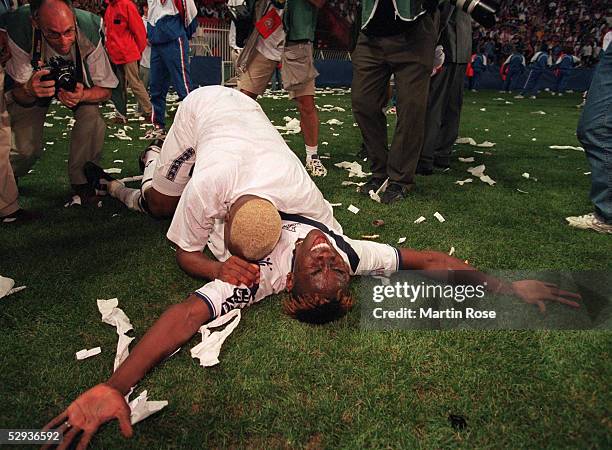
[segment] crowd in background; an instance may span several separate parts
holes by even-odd
[[[540,49],[550,50],[554,60],[561,53],[571,49],[572,53],[581,58],[583,66],[591,67],[599,60],[602,46],[602,40],[609,26],[606,17],[610,15],[609,3],[604,0],[583,1],[579,0],[552,1],[546,0],[522,0],[518,2],[505,2],[499,15],[498,26],[490,30],[479,27],[473,30],[473,48],[481,50],[491,62],[501,64],[512,52],[512,48],[515,44],[528,60]]]

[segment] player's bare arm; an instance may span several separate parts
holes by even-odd
[[[44,429],[60,427],[65,433],[62,449],[67,447],[79,435],[78,449],[85,448],[100,426],[113,419],[118,419],[122,434],[129,438],[133,432],[130,423],[130,410],[124,398],[131,388],[139,382],[151,368],[170,355],[191,338],[203,324],[210,320],[210,310],[196,295],[190,295],[184,302],[169,307],[148,331],[126,359],[106,382],[97,385],[85,392],[69,405],[67,409],[47,424]]]
[[[581,295],[559,289],[556,285],[536,280],[523,280],[509,283],[482,272],[471,266],[465,262],[441,252],[427,251],[420,251],[404,248],[400,249],[402,261],[401,270],[414,270],[431,271],[432,278],[436,278],[449,271],[453,271],[453,282],[458,284],[487,285],[488,291],[517,296],[527,303],[537,305],[542,313],[546,311],[544,301],[555,301],[576,308],[580,306],[575,300],[581,300]]]

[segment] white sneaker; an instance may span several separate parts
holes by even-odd
[[[569,226],[581,229],[591,229],[597,232],[605,234],[612,234],[612,224],[607,224],[602,221],[595,213],[591,213],[586,215],[580,216],[566,217],[566,221],[568,222]]]
[[[327,170],[322,163],[318,156],[314,156],[306,160],[306,164],[305,167],[308,172],[314,177],[325,177],[327,174]]]

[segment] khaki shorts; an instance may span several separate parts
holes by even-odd
[[[311,43],[299,43],[286,46],[281,57],[282,68],[281,73],[284,89],[288,91],[291,99],[303,96],[315,96],[315,79],[318,74],[314,66]],[[238,88],[259,95],[263,94],[278,63],[268,59],[255,49],[253,49],[254,55],[247,68],[241,75],[238,81]]]

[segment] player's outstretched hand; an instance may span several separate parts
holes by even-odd
[[[515,294],[527,303],[537,305],[542,314],[546,311],[545,301],[555,301],[569,306],[575,308],[579,308],[580,304],[570,299],[582,300],[582,295],[559,289],[555,284],[542,282],[537,280],[523,280],[512,283],[512,287]]]
[[[125,437],[131,437],[133,432],[130,420],[130,409],[126,401],[121,393],[107,384],[102,383],[95,386],[81,395],[63,412],[46,425],[42,430],[59,429],[65,434],[62,443],[58,446],[58,450],[68,448],[77,435],[82,434],[78,441],[77,450],[85,449],[93,436],[101,425],[113,419],[118,419],[121,432]],[[48,445],[42,448],[49,448]]]
[[[248,287],[259,283],[260,270],[258,265],[244,260],[236,256],[232,256],[221,265],[216,278],[231,284],[238,286],[242,284]]]

